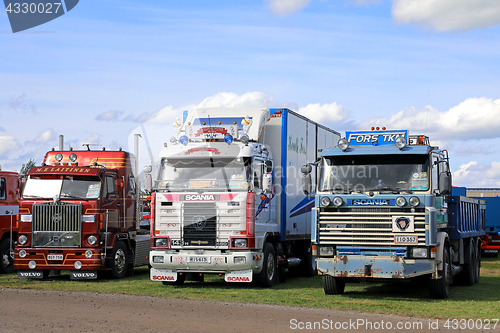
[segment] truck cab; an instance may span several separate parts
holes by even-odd
[[[112,278],[123,278],[127,272],[131,273],[135,263],[135,249],[137,241],[136,222],[136,198],[135,179],[131,167],[130,154],[123,151],[51,151],[46,154],[43,164],[29,170],[21,198],[18,243],[15,253],[15,266],[20,278],[45,278],[51,270],[70,270],[70,279],[96,279],[98,271],[110,271]]]
[[[449,232],[456,227],[457,221],[451,218],[453,209],[462,203],[461,199],[451,200],[451,175],[447,151],[431,146],[428,137],[420,135],[410,137],[407,130],[388,131],[382,130],[372,131],[348,132],[336,147],[324,149],[317,163],[321,169],[318,179],[314,214],[315,226],[312,238],[317,247],[318,274],[323,275],[326,294],[335,294],[344,292],[345,283],[363,280],[405,279],[426,275],[431,276],[430,294],[437,298],[445,298],[452,276],[460,272],[464,263],[464,247],[472,246],[474,250],[468,250],[476,257],[482,220],[469,221],[475,238],[470,239]],[[478,259],[472,263],[471,275],[479,275]],[[460,215],[459,211],[453,213],[455,218]]]

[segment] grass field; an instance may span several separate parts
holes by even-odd
[[[17,274],[0,274],[0,288],[11,288],[41,290],[74,291],[98,293],[135,295],[201,301],[237,302],[244,303],[269,304],[337,310],[389,314],[426,318],[493,319],[500,317],[500,259],[483,258],[480,282],[473,286],[451,286],[448,300],[434,300],[430,298],[427,285],[415,282],[376,284],[365,283],[355,284],[347,284],[344,295],[326,296],[323,290],[321,277],[304,278],[300,277],[288,277],[286,283],[276,285],[271,289],[263,289],[248,284],[226,283],[221,276],[205,275],[205,282],[186,282],[181,286],[165,286],[161,283],[150,281],[147,267],[136,269],[134,276],[119,280],[69,281],[69,272],[64,272],[59,276],[52,276],[46,280],[17,279]]]

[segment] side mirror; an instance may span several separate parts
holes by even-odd
[[[452,184],[451,173],[447,172],[443,172],[440,174],[439,181],[439,191],[441,195],[446,195],[451,194]]]
[[[143,172],[147,174],[152,172],[152,166],[150,165],[146,166],[145,166],[143,170]]]
[[[144,178],[144,188],[147,192],[151,193],[152,191],[152,178],[151,174],[146,174]]]
[[[264,193],[271,193],[272,191],[272,174],[268,173],[267,173],[263,175],[263,181],[262,186]]]
[[[312,166],[310,164],[306,164],[306,165],[301,166],[301,172],[305,175],[310,174],[312,171]]]
[[[302,176],[302,190],[305,195],[308,196],[312,193],[312,181],[311,174],[309,173],[304,173]]]
[[[273,169],[273,162],[269,160],[265,162],[266,170],[267,173],[271,173]]]

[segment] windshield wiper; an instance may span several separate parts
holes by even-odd
[[[375,189],[371,189],[374,191],[378,191],[380,193],[388,193],[397,194],[401,193],[401,188],[395,188],[385,187],[387,188]]]

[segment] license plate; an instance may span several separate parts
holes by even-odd
[[[63,255],[57,254],[50,254],[47,256],[47,260],[63,260]]]
[[[399,244],[417,244],[418,242],[418,236],[407,236],[402,235],[398,236],[394,236],[394,243]]]
[[[192,256],[190,257],[189,258],[189,262],[192,263],[209,263],[209,258],[205,256]]]

